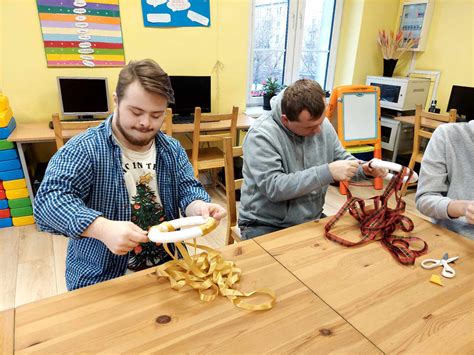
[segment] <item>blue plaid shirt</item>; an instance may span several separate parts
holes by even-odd
[[[34,216],[37,224],[41,230],[69,237],[66,265],[66,283],[69,291],[124,275],[127,269],[128,255],[115,255],[100,241],[94,238],[82,238],[81,234],[99,216],[118,221],[131,221],[131,207],[125,183],[121,162],[121,150],[112,138],[111,117],[99,126],[74,137],[51,158],[44,179],[36,196],[34,206]],[[159,194],[168,220],[179,218],[179,211],[183,215],[187,206],[195,200],[211,201],[209,196],[198,181],[194,177],[192,167],[183,148],[178,141],[160,132],[155,138],[157,151],[156,168]]]

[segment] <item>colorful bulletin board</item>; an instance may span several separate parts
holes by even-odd
[[[125,62],[119,5],[119,0],[96,0],[92,1],[80,0],[37,0],[37,4],[48,67],[110,67],[123,66]]]
[[[192,27],[199,26],[210,27],[210,8],[209,4],[210,0],[142,0],[142,8],[144,23],[145,26],[150,27]]]

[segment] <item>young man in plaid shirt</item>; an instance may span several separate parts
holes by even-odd
[[[169,259],[162,246],[150,242],[147,236],[147,229],[153,225],[185,215],[211,216],[220,220],[227,212],[218,205],[210,203],[210,197],[193,175],[193,170],[184,150],[178,142],[160,131],[168,104],[175,100],[168,76],[157,63],[151,60],[143,60],[130,63],[121,70],[114,98],[115,111],[104,123],[73,138],[55,154],[51,160],[35,200],[34,213],[37,224],[42,230],[63,235],[69,238],[66,266],[66,282],[69,290],[75,289],[124,275],[127,270],[139,270],[165,262]]]

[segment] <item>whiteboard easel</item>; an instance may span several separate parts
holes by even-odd
[[[343,129],[344,141],[350,142],[351,141],[372,140],[377,138],[378,134],[378,121],[377,98],[376,92],[360,92],[356,93],[344,93],[342,97],[343,117]]]

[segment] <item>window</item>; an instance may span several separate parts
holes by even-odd
[[[280,83],[287,85],[301,78],[307,78],[318,81],[324,89],[331,89],[333,84],[335,61],[335,55],[342,11],[342,0],[253,0],[251,41],[248,100],[248,105],[260,105],[262,101],[262,83],[269,77],[277,78]]]

